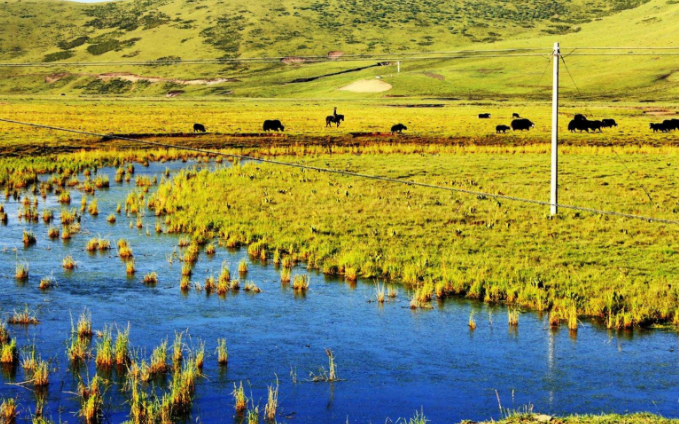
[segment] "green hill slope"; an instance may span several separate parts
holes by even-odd
[[[61,93],[92,95],[155,96],[163,94],[308,97],[379,97],[387,95],[470,97],[535,97],[547,59],[530,57],[468,59],[404,60],[401,74],[395,74],[395,66],[374,67],[376,60],[348,61],[349,55],[367,53],[395,56],[415,52],[432,52],[465,49],[544,48],[547,55],[554,40],[560,40],[568,53],[568,46],[625,45],[675,45],[679,8],[675,0],[532,0],[514,3],[506,0],[465,1],[459,0],[345,0],[262,0],[125,0],[111,3],[88,5],[52,0],[10,1],[0,5],[0,61],[13,63],[50,62],[56,66],[45,68],[0,68],[0,91],[8,94]],[[676,94],[678,60],[673,57],[572,56],[568,61],[584,93],[596,97],[666,97]],[[345,54],[340,61],[317,63],[232,63],[220,65],[130,66],[65,67],[58,63],[175,60],[300,56],[325,56],[333,50]],[[337,90],[353,82],[378,77],[392,88],[384,92],[370,93]],[[302,78],[310,81],[289,84]]]

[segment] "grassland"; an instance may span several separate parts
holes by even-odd
[[[0,73],[0,92],[7,94],[66,94],[67,98],[107,96],[161,96],[171,91],[183,91],[183,96],[312,98],[382,98],[386,96],[424,96],[495,99],[537,98],[550,90],[548,78],[542,78],[554,40],[562,43],[567,62],[582,93],[578,92],[564,73],[564,95],[573,98],[617,100],[668,100],[676,97],[678,56],[662,56],[663,51],[650,51],[650,56],[628,56],[629,51],[607,52],[580,50],[573,52],[573,47],[610,46],[676,46],[675,23],[679,14],[679,4],[665,0],[638,0],[550,2],[535,0],[516,6],[495,1],[477,2],[446,0],[444,4],[422,0],[402,7],[400,1],[350,1],[320,0],[311,4],[288,0],[274,4],[241,1],[126,0],[108,4],[86,5],[49,1],[10,1],[0,6],[0,24],[7,29],[0,41],[0,57],[9,62],[55,61],[49,68],[1,68]],[[380,59],[349,61],[349,55],[383,53],[387,58],[406,53],[476,49],[495,50],[510,48],[542,48],[544,57],[402,60],[402,73],[396,74],[395,66],[380,66],[333,76],[326,75],[378,64]],[[115,65],[91,67],[69,67],[58,65],[63,62],[149,61],[206,58],[249,58],[263,56],[326,55],[331,51],[345,52],[344,60],[287,64],[278,62],[207,65],[161,66]],[[394,88],[384,93],[354,93],[337,90],[353,82],[378,76]],[[188,80],[225,78],[217,84],[183,84]],[[127,80],[125,74],[165,78],[161,80]],[[310,82],[291,84],[293,80],[318,78]],[[103,80],[99,75],[114,73]]]
[[[0,98],[0,116],[9,119],[107,134],[157,134],[152,139],[177,145],[200,146],[215,148],[268,148],[273,153],[279,147],[309,145],[330,145],[350,147],[378,143],[406,143],[415,144],[516,146],[545,145],[549,142],[551,105],[539,102],[523,103],[479,101],[447,101],[422,99],[356,100],[231,100],[225,101],[195,100],[121,99],[77,100],[14,98]],[[652,133],[648,128],[649,123],[675,117],[679,109],[676,104],[566,102],[561,109],[561,142],[563,146],[673,146],[677,134]],[[0,151],[6,154],[21,155],[69,152],[80,150],[139,147],[133,144],[114,141],[102,142],[101,137],[89,137],[0,123]],[[593,118],[616,118],[620,124],[619,128],[607,129],[601,134],[572,134],[565,131],[568,123],[574,113],[584,113]],[[509,123],[514,112],[531,119],[536,125],[534,131],[495,135],[495,125]],[[285,133],[270,137],[263,136],[261,126],[264,119],[280,119],[286,127]],[[325,118],[335,106],[348,118],[340,128],[325,128]],[[205,124],[209,133],[196,137],[191,136],[163,137],[163,134],[181,135],[190,132],[195,121]],[[390,137],[389,130],[394,123],[404,123],[409,129],[400,137]],[[490,120],[479,120],[476,115],[483,112],[493,113]]]

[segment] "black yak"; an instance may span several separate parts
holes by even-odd
[[[605,128],[609,128],[616,127],[618,126],[617,122],[613,119],[604,119],[600,122],[602,122],[602,127]]]
[[[511,129],[509,126],[505,125],[497,125],[496,128],[496,132],[497,134],[501,133],[505,133]]]
[[[272,131],[279,131],[283,132],[284,131],[284,127],[281,122],[280,120],[265,120],[263,125],[263,129],[265,132]]]
[[[511,122],[511,127],[513,131],[520,130],[522,131],[527,130],[529,131],[530,129],[535,127],[534,122],[533,124],[530,120],[523,118],[519,119],[516,119]]]
[[[409,129],[404,125],[399,123],[391,127],[391,132],[393,136],[396,133],[402,134],[402,131]]]
[[[658,131],[662,132],[666,132],[670,131],[670,129],[664,122],[662,123],[653,123],[649,124],[649,128],[653,130],[653,132],[658,132]]]
[[[516,118],[516,119],[520,118],[520,115],[517,113],[513,113],[512,116],[512,118]]]
[[[478,117],[480,119],[487,119],[491,117],[491,114],[489,113],[481,113],[483,114],[479,114]]]
[[[664,120],[663,123],[667,129],[667,131],[678,130],[679,128],[679,119],[672,119],[668,120]]]
[[[597,131],[602,132],[602,127],[604,127],[602,121],[596,120],[592,121],[585,119],[574,119],[568,123],[568,129],[570,132],[574,132],[577,130],[581,132],[584,131],[588,132],[591,130],[595,132]]]
[[[200,132],[205,133],[206,131],[206,129],[204,125],[202,124],[196,123],[193,125],[193,129],[194,133],[196,132]]]

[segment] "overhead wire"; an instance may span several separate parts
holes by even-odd
[[[463,194],[524,203],[543,206],[552,206],[551,202],[472,190],[454,187],[447,187],[433,184],[411,181],[376,175],[367,174],[350,171],[320,167],[293,162],[287,162],[241,154],[229,153],[187,146],[179,146],[166,143],[110,134],[103,134],[94,132],[33,123],[0,118],[0,122],[23,126],[64,132],[112,140],[113,139],[149,145],[162,148],[182,150],[209,155],[237,158],[243,160],[301,169],[351,177],[362,178],[383,182],[440,190]],[[565,204],[556,204],[560,208],[576,211],[643,221],[675,225],[679,225],[679,221],[675,220],[640,215]]]

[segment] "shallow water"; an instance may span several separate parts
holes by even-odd
[[[107,224],[106,218],[134,187],[134,183],[114,184],[114,168],[99,170],[110,177],[111,189],[98,191],[99,217],[82,214],[82,232],[67,243],[47,239],[47,225],[18,222],[16,201],[4,203],[11,222],[0,228],[0,308],[5,316],[25,305],[38,310],[39,326],[8,326],[20,349],[35,342],[42,359],[50,359],[53,367],[47,398],[47,415],[54,420],[77,422],[78,399],[73,395],[78,379],[69,367],[65,352],[72,317],[76,319],[85,306],[91,311],[95,330],[109,324],[130,325],[133,348],[146,355],[165,338],[171,342],[175,332],[188,331],[185,341],[190,348],[206,341],[205,377],[198,382],[191,420],[228,423],[234,415],[231,393],[234,382],[245,381],[246,391],[264,408],[267,385],[280,378],[279,420],[303,423],[383,422],[387,418],[409,417],[420,408],[435,424],[500,417],[498,396],[503,408],[518,409],[530,404],[539,412],[554,414],[648,411],[674,417],[679,416],[679,359],[677,334],[666,331],[609,332],[594,323],[582,322],[576,338],[566,330],[550,331],[545,318],[533,313],[522,313],[517,331],[508,330],[506,309],[463,300],[446,300],[429,311],[409,311],[407,291],[400,287],[398,300],[381,306],[369,302],[375,291],[372,281],[352,285],[312,272],[310,293],[301,297],[281,285],[276,267],[252,262],[247,277],[264,291],[259,294],[239,293],[221,297],[200,292],[180,293],[180,261],[170,265],[165,257],[177,247],[178,235],[154,234],[155,217],[144,218],[149,231],[128,228],[136,219],[119,216],[116,225]],[[128,240],[135,254],[137,274],[127,278],[124,265],[113,250],[105,254],[89,254],[83,247],[94,236],[107,237],[114,246],[120,237]],[[14,373],[5,369],[0,377],[0,397],[17,397],[25,419],[36,403],[30,384],[25,387],[15,385],[29,379],[18,366]],[[245,250],[229,251],[220,248],[212,258],[201,254],[191,280],[202,284],[209,273],[217,274],[222,262],[227,260],[234,276],[240,259],[248,259]],[[114,370],[106,395],[110,423],[127,420],[128,406],[120,385],[123,380]],[[334,350],[341,383],[306,383],[309,373],[328,366],[324,348]],[[174,172],[195,163],[136,165],[136,175],[161,175],[166,166]],[[224,336],[229,348],[229,367],[221,368],[216,364],[215,341]],[[16,258],[30,263],[30,279],[22,284],[13,279]],[[59,285],[42,293],[38,288],[39,279],[52,273]],[[23,229],[32,229],[38,239],[36,245],[25,249],[21,239]],[[60,260],[71,253],[79,265],[74,272],[63,271]],[[160,274],[157,287],[141,284],[142,275],[153,270]],[[60,208],[53,194],[39,206],[54,208],[56,227]],[[473,309],[478,328],[472,333],[466,324]],[[79,208],[81,195],[73,189],[71,208]],[[93,360],[80,373],[94,375]],[[292,383],[291,369],[296,370],[298,383]]]

